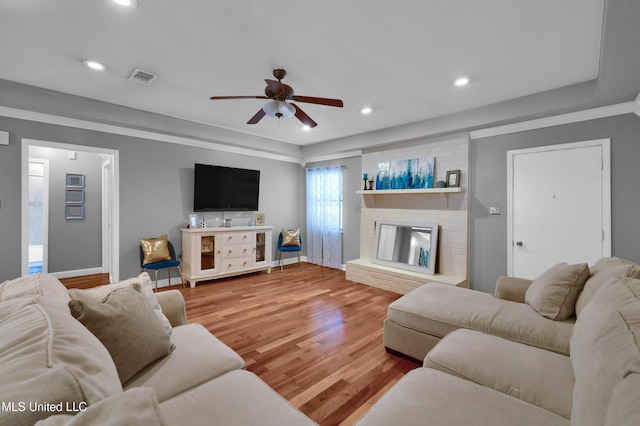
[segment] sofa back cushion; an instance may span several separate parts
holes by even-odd
[[[0,284],[0,303],[11,300],[22,299],[26,299],[41,296],[57,298],[61,299],[66,305],[70,299],[66,287],[56,278],[48,274],[41,273],[20,277],[13,280],[6,281]]]
[[[613,391],[628,375],[640,372],[640,280],[632,278],[620,278],[614,277],[602,285],[582,312],[576,322],[570,344],[572,365],[576,381],[573,397],[572,424],[584,426],[605,424],[609,405],[620,400],[611,398]]]
[[[14,404],[9,410],[0,410],[0,424],[31,425],[40,419],[55,413],[49,409],[37,409],[38,404],[54,404],[64,411],[70,407],[78,407],[82,403],[91,404],[122,391],[115,366],[108,352],[90,332],[70,315],[68,307],[51,303],[51,297],[41,296],[28,299],[15,299],[0,303],[0,375],[2,382],[0,389],[0,402]]]
[[[627,277],[640,278],[640,265],[630,261],[615,257],[607,257],[599,260],[590,267],[590,275],[586,282],[582,291],[579,295],[575,307],[577,317],[593,297],[599,288],[612,277]]]

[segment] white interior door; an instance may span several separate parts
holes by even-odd
[[[534,278],[555,264],[565,262],[570,264],[586,262],[590,264],[611,253],[610,198],[610,141],[606,139],[512,151],[508,151],[508,275],[526,278]]]

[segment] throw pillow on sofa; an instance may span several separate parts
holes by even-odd
[[[590,273],[588,265],[585,263],[570,265],[566,263],[561,263],[554,266],[537,277],[533,281],[525,293],[525,302],[529,305],[541,315],[554,320],[562,321],[567,319],[573,315],[575,311],[575,304],[579,294],[583,287]]]
[[[134,283],[139,283],[141,287],[141,291],[147,300],[153,307],[154,312],[164,326],[168,333],[171,333],[172,327],[167,317],[163,314],[162,309],[155,296],[150,276],[147,272],[143,272],[136,277],[132,278],[115,283],[100,286],[88,289],[69,289],[68,293],[71,299],[80,300],[86,303],[93,304],[101,303],[112,291],[130,286]]]
[[[125,382],[143,368],[155,360],[168,354],[173,348],[169,335],[154,313],[152,308],[141,293],[139,283],[134,283],[129,287],[116,290],[110,293],[101,304],[87,304],[80,300],[70,300],[69,305],[72,315],[93,333],[107,349],[113,358],[121,383]]]

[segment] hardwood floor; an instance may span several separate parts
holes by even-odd
[[[189,322],[199,322],[244,358],[247,370],[254,372],[277,392],[322,426],[352,424],[394,383],[408,371],[421,366],[415,362],[386,353],[382,343],[382,326],[388,304],[398,298],[399,294],[347,281],[344,272],[304,263],[285,267],[283,273],[276,267],[271,274],[261,273],[197,284],[195,289],[172,286],[184,294]]]

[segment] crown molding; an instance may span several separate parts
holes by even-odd
[[[472,140],[503,135],[525,131],[579,122],[625,114],[634,113],[634,101],[612,105],[563,114],[500,126],[471,131],[470,136]],[[635,104],[637,115],[638,102],[637,98]]]
[[[247,148],[239,147],[193,138],[171,135],[163,133],[137,129],[123,126],[100,123],[94,121],[78,119],[20,109],[0,106],[0,116],[76,128],[139,138],[208,149],[219,151],[268,159],[302,164],[302,157],[287,155]]]

